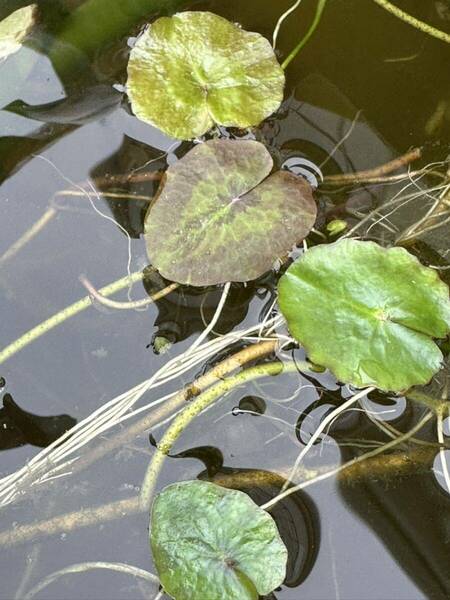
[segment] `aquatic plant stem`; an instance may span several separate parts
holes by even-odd
[[[97,569],[108,570],[123,573],[146,580],[159,586],[159,580],[157,576],[147,571],[134,566],[129,565],[125,563],[115,563],[99,561],[74,564],[52,573],[43,579],[23,596],[23,600],[32,600],[36,595],[55,581],[66,574],[83,573],[92,570],[99,570]]]
[[[365,183],[373,180],[377,180],[382,177],[408,165],[422,156],[422,152],[421,148],[414,148],[403,155],[377,167],[370,169],[356,172],[325,176],[321,185],[325,184],[338,185],[345,185]]]
[[[100,197],[104,198],[120,200],[140,200],[145,202],[150,203],[152,199],[152,196],[119,192],[106,192],[100,191],[98,193]],[[58,196],[85,197],[88,192],[83,190],[84,191],[76,190],[63,190],[55,194],[55,197]]]
[[[40,232],[57,216],[57,209],[53,207],[49,207],[39,219],[18,239],[12,244],[0,258],[0,266],[9,260],[14,256]]]
[[[130,498],[55,516],[48,519],[17,526],[0,532],[0,548],[8,548],[64,533],[68,533],[103,523],[130,517],[143,512],[138,495]],[[337,474],[341,484],[353,486],[359,481],[374,477],[379,479],[385,477],[393,478],[415,476],[419,473],[429,472],[429,465],[436,453],[435,447],[420,447],[408,452],[398,452],[366,459],[366,455],[362,455],[356,463],[341,465]],[[277,469],[278,473],[273,473],[268,471],[246,470],[242,472],[225,473],[219,472],[211,481],[221,486],[237,489],[248,487],[281,486],[284,481],[283,474],[291,470],[286,467]],[[320,477],[327,476],[334,469],[329,465],[324,465],[318,468],[304,469],[300,472],[307,475],[307,482],[311,481],[311,485]]]
[[[291,14],[296,11],[301,4],[302,0],[297,0],[289,9],[282,14],[278,20],[274,29],[272,41],[272,45],[273,49],[275,49],[280,28],[285,19]]]
[[[447,43],[450,43],[450,35],[420,20],[405,12],[396,6],[392,4],[387,0],[372,0],[377,4],[398,18],[419,30],[433,37],[441,40]]]
[[[401,234],[396,240],[396,244],[400,245],[409,243],[418,237],[438,227],[441,227],[449,221],[448,217],[436,223],[435,219],[443,216],[446,217],[450,214],[450,183],[446,183],[445,187],[439,196],[435,200],[433,204],[427,211],[423,217],[416,221]],[[448,176],[445,182],[448,182]]]
[[[77,472],[88,467],[114,450],[125,445],[138,436],[151,429],[181,409],[187,401],[198,396],[209,387],[218,382],[233,371],[241,368],[250,362],[272,354],[278,346],[278,340],[274,339],[252,344],[223,360],[193,382],[180,390],[172,397],[159,406],[155,407],[136,423],[122,429],[111,438],[106,440],[79,459],[71,467],[71,472]]]
[[[0,353],[0,364],[2,364],[7,360],[24,348],[60,324],[89,307],[93,303],[90,295],[85,297],[70,305],[44,321],[24,334],[6,347]],[[142,280],[145,275],[143,272],[135,272],[120,279],[100,289],[99,293],[103,296],[107,297],[125,288],[131,284]],[[171,286],[165,289],[165,295],[172,291]],[[163,290],[158,293],[158,298],[162,297]]]
[[[277,375],[286,372],[297,372],[303,370],[311,371],[313,366],[309,363],[289,362],[284,363],[278,362],[266,363],[249,368],[218,383],[201,394],[181,413],[175,419],[165,433],[158,446],[146,472],[140,494],[142,508],[149,510],[157,479],[165,459],[174,444],[193,419],[219,398],[235,387],[261,377]]]
[[[406,441],[417,433],[433,416],[433,412],[427,412],[423,418],[410,430],[401,436],[376,449],[353,459],[331,470],[316,477],[307,480],[284,491],[268,502],[260,507],[268,511],[279,502],[288,496],[314,484],[327,479],[363,461],[374,457]]]
[[[316,11],[313,21],[310,27],[305,35],[287,57],[281,65],[282,69],[286,69],[291,62],[297,55],[306,44],[316,29],[321,19],[323,11],[325,7],[327,0],[318,0],[317,4]]]
[[[203,331],[193,343],[190,348],[190,351],[194,351],[208,336],[213,330],[219,319],[225,304],[231,286],[231,282],[228,282],[224,285],[220,300],[217,307],[212,319]]]
[[[327,415],[316,430],[311,436],[308,442],[299,454],[287,480],[283,486],[282,491],[286,490],[294,478],[296,474],[299,465],[305,456],[325,430],[327,426],[331,424],[334,420],[337,417],[351,406],[371,392],[376,388],[374,387],[368,387],[355,394]]]
[[[119,302],[110,299],[100,293],[87,278],[83,274],[79,279],[86,289],[91,297],[101,304],[109,308],[121,310],[133,310],[145,307],[162,298],[178,288],[179,284],[175,283],[171,284],[165,288],[141,300]]]

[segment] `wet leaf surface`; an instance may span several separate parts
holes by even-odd
[[[270,155],[262,144],[248,140],[213,140],[198,145],[179,161],[167,169],[165,185],[146,215],[145,232],[148,252],[151,262],[167,279],[195,286],[213,285],[230,281],[247,281],[255,279],[271,268],[276,259],[290,251],[293,245],[307,235],[315,222],[316,208],[310,185],[302,178],[285,171],[276,172],[268,177],[273,165]]]
[[[272,518],[267,512],[261,509],[243,492],[227,489],[204,481],[190,481],[170,485],[157,496],[153,506],[151,521],[151,545],[156,566],[163,587],[175,600],[197,600],[202,597],[211,600],[256,600],[259,595],[268,594],[282,583],[286,573],[287,552]]]
[[[31,5],[18,9],[0,22],[0,61],[19,50],[23,41],[33,26],[35,21],[36,11],[36,4]]]
[[[279,304],[293,335],[306,349],[311,360],[330,369],[341,381],[358,386],[374,385],[384,390],[401,391],[413,385],[427,383],[442,365],[442,354],[432,338],[444,338],[450,330],[450,304],[448,287],[439,278],[435,270],[422,266],[417,259],[402,248],[385,249],[375,243],[352,240],[343,240],[330,245],[315,246],[291,266],[279,282]]]
[[[203,134],[216,124],[243,128],[258,124],[278,109],[283,97],[284,74],[267,39],[257,33],[245,31],[223,18],[208,12],[187,12],[161,18],[151,25],[138,40],[130,55],[127,88],[133,111],[137,117],[157,127],[170,136],[181,139],[192,139]]]

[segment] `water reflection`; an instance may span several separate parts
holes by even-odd
[[[450,508],[447,495],[435,481],[432,469],[434,459],[438,451],[433,430],[428,429],[420,438],[429,441],[408,443],[407,451],[389,455],[384,458],[385,465],[367,462],[365,475],[352,485],[342,479],[339,485],[340,494],[347,506],[365,522],[378,536],[395,561],[421,590],[426,598],[445,600],[450,596],[450,577],[448,569],[448,524],[450,520]],[[386,436],[378,427],[366,419],[364,427],[359,430],[359,437],[381,443],[386,441]],[[413,422],[423,415],[423,407],[414,406],[395,422],[396,428],[407,431]],[[342,460],[347,461],[361,455],[365,450],[356,446],[341,446]]]
[[[26,169],[32,155],[44,150],[78,181],[92,179],[100,192],[152,198],[160,180],[128,178],[129,173],[156,173],[177,157],[163,154],[174,144],[126,112],[112,84],[124,83],[129,34],[135,34],[152,10],[167,7],[151,0],[131,4],[127,22],[112,8],[121,3],[107,0],[108,9],[83,30],[79,0],[40,1],[41,20],[31,44],[2,66],[1,106],[9,105],[23,116],[1,111],[0,180],[8,180],[1,197],[11,199],[5,210],[3,243],[13,242],[45,209],[50,197],[66,183],[53,181],[39,160]],[[352,19],[339,3],[330,3],[319,32],[289,74],[289,93],[280,113],[267,121],[255,134],[269,144],[277,164],[298,155],[322,165],[327,174],[379,165],[414,143],[423,143],[424,124],[449,93],[441,46],[430,43],[421,48],[421,57],[409,63],[383,63],[383,59],[416,47],[416,33],[378,14],[377,9],[356,1],[347,3]],[[334,542],[341,560],[342,598],[393,596],[447,599],[450,594],[448,571],[449,510],[447,497],[430,471],[437,452],[434,434],[430,429],[419,444],[415,441],[339,477],[339,499],[333,487],[310,487],[326,529],[343,524]],[[46,414],[35,398],[62,398],[70,409],[86,415],[112,396],[143,379],[163,359],[144,349],[159,336],[177,343],[202,330],[214,312],[221,292],[186,288],[168,297],[145,315],[87,314],[7,365],[17,393],[48,387],[53,393],[32,398],[32,411]],[[88,266],[100,283],[123,275],[125,236],[93,219],[76,220],[73,213],[11,264],[10,278],[2,276],[2,301],[9,317],[2,322],[2,335],[10,339],[84,293],[76,278]],[[201,476],[230,485],[237,482],[259,503],[274,497],[285,480],[271,472],[283,461],[292,462],[319,417],[342,402],[342,388],[328,389],[317,378],[308,381],[318,403],[311,405],[302,381],[295,406],[274,403],[292,392],[288,384],[278,379],[233,399],[241,411],[264,412],[265,417],[232,416],[235,431],[229,433],[238,466],[245,456],[262,469],[227,468],[217,447],[195,448],[209,426],[186,434],[192,450],[179,455],[201,458],[207,467]],[[25,503],[13,507],[3,522],[38,520],[53,502],[55,513],[103,504],[112,494],[138,488],[148,459],[138,441],[123,445],[120,456],[113,453],[92,470],[42,489],[34,508]],[[303,493],[280,505],[275,516],[290,549],[287,585],[303,584],[299,590],[276,591],[272,598],[335,598],[332,571],[313,502]],[[127,557],[147,568],[149,559],[145,519],[130,521],[130,513],[114,527],[93,527],[72,535],[69,550],[66,538],[46,540],[36,578],[77,558]],[[320,231],[330,218],[343,217],[353,223],[394,191],[390,186],[364,186],[355,191],[324,189],[318,193],[321,212],[317,227]],[[234,286],[216,332],[227,332],[247,317],[255,323],[272,304],[276,275],[247,286]],[[363,443],[382,444],[387,438],[357,410],[345,414],[331,427],[332,448],[345,461],[364,453]],[[217,1],[200,3],[201,8],[214,10],[270,36],[274,22],[290,2]],[[8,396],[0,415],[16,438],[3,444],[42,442],[47,424],[67,426],[71,416],[42,417],[26,412]],[[133,257],[139,269],[148,264],[140,237],[147,200],[103,197],[108,210],[134,240]],[[94,590],[89,581],[55,586],[54,597],[67,597],[70,592],[83,597],[138,597],[138,591],[131,586],[119,590],[103,576]],[[445,233],[409,247],[426,263],[448,268],[448,238]],[[15,554],[2,553],[6,573],[1,593],[12,598],[30,553],[30,546]],[[286,22],[282,43],[291,46],[316,3],[304,1],[304,19]],[[389,424],[404,432],[421,416],[408,403]],[[290,410],[276,444],[267,445],[271,413],[284,418],[283,407]],[[446,123],[427,127],[437,155],[442,153]],[[375,553],[366,558],[366,548],[374,548],[374,538],[382,540],[391,559]],[[0,5],[0,18],[29,0],[7,0]],[[377,413],[392,409],[392,399],[376,396]],[[328,454],[316,448],[317,468],[327,468]],[[396,34],[362,37],[361,32],[376,28]],[[167,472],[167,483],[186,475],[182,469]],[[16,451],[20,465],[31,456],[25,447]],[[197,6],[193,3],[173,0],[169,9]],[[156,279],[147,281],[149,293],[166,282]],[[213,434],[221,440],[227,435],[221,425]],[[355,559],[346,572],[344,563],[352,552]],[[106,34],[97,39],[91,29],[97,27]],[[190,145],[181,145],[176,152],[180,157]],[[338,146],[350,129],[357,115],[352,134]],[[371,230],[374,236],[388,236],[386,231]],[[103,2],[95,0],[84,4],[98,7]],[[442,278],[449,280],[450,270],[442,270]],[[95,359],[97,349],[106,360]],[[402,212],[398,221],[410,218]],[[55,403],[53,412],[62,412]]]
[[[8,393],[3,396],[3,406],[0,410],[0,450],[5,450],[19,447],[26,444],[30,444],[39,447],[46,447],[56,440],[62,435],[76,424],[77,420],[67,414],[52,416],[40,416],[24,410],[15,402],[11,394]]]

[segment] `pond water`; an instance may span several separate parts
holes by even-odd
[[[79,278],[83,275],[98,288],[148,266],[143,230],[145,211],[159,184],[157,175],[191,149],[191,142],[177,142],[134,117],[122,91],[131,41],[156,16],[183,10],[208,10],[270,38],[279,16],[290,7],[290,0],[213,0],[206,2],[139,0],[129,3],[118,0],[41,0],[37,25],[20,51],[0,63],[0,269],[1,347],[87,294]],[[385,182],[363,182],[350,186],[326,180],[315,193],[320,213],[309,246],[330,240],[325,226],[333,219],[345,219],[356,235],[391,245],[428,211],[444,181],[450,149],[449,46],[401,22],[370,0],[329,1],[316,32],[288,68],[285,99],[280,109],[250,134],[265,143],[278,167],[289,159],[315,175],[306,160],[320,166],[325,176],[374,169],[420,145],[423,156],[409,167],[414,170],[433,164],[418,176]],[[269,598],[318,600],[443,599],[450,598],[450,501],[439,473],[435,427],[432,421],[417,434],[421,441],[404,442],[396,450],[293,495],[272,512],[290,552],[286,583]],[[24,485],[1,509],[1,599],[22,598],[50,573],[86,561],[125,563],[154,573],[148,541],[148,516],[139,512],[134,501],[163,428],[152,428],[110,444],[127,427],[126,421],[75,451],[61,478]],[[68,415],[79,422],[110,400],[141,383],[190,346],[213,317],[221,297],[221,288],[181,288],[143,310],[117,310],[95,303],[31,342],[0,363],[1,390],[26,412],[44,416]],[[290,373],[237,387],[188,427],[164,466],[158,485],[210,475],[246,491],[260,504],[275,496],[305,442],[329,409],[352,392],[327,373],[308,377]],[[424,414],[423,406],[379,392],[361,405],[364,410],[344,413],[321,444],[315,445],[304,464],[303,477],[320,474],[390,440],[393,431],[407,432]],[[32,597],[50,599],[155,598],[157,586],[130,575],[102,569],[60,577]],[[261,322],[274,301],[278,273],[272,271],[249,285],[233,284],[214,332],[222,334],[249,328]],[[36,428],[61,427],[61,420],[39,422],[19,412],[14,426],[2,410],[0,477],[7,477],[37,455]],[[408,248],[425,264],[440,267],[441,278],[449,283],[449,225],[439,225],[408,239]],[[276,51],[283,60],[306,31],[315,13],[316,1],[305,0],[281,27]],[[135,409],[179,389],[240,346],[236,344],[199,361],[192,369],[141,396]],[[450,8],[446,0],[397,2],[400,7],[443,30],[450,29]],[[169,283],[153,272],[128,290],[128,299],[140,299]],[[429,393],[437,395],[446,389],[448,372],[439,373]],[[27,2],[2,0],[0,19]],[[364,217],[399,194],[417,195]],[[287,348],[282,356],[303,360],[302,350]],[[169,342],[167,352],[156,353],[160,340]],[[127,300],[126,287],[113,298]]]

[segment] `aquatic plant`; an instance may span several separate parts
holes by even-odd
[[[313,362],[327,367],[342,381],[360,387],[373,385],[386,391],[402,391],[413,386],[427,383],[442,365],[443,355],[432,338],[444,338],[450,331],[450,306],[448,286],[441,281],[436,271],[421,265],[418,260],[402,248],[384,248],[373,242],[346,239],[332,244],[316,246],[292,264],[279,281],[279,305],[292,334],[305,349]]]
[[[266,512],[288,495],[389,450],[409,439],[435,416],[443,469],[450,490],[450,479],[443,452],[443,419],[449,408],[442,402],[430,403],[410,387],[428,382],[441,366],[443,355],[434,340],[450,332],[450,305],[448,288],[433,270],[426,267],[403,248],[384,248],[373,242],[349,239],[307,248],[280,278],[277,297],[281,315],[268,313],[262,324],[207,341],[227,300],[231,282],[250,282],[272,269],[277,258],[284,261],[293,247],[307,237],[318,214],[311,187],[303,178],[284,170],[272,173],[273,161],[264,144],[253,140],[197,139],[198,144],[167,170],[145,218],[146,245],[152,266],[173,282],[146,300],[116,303],[105,298],[133,281],[145,279],[145,273],[134,273],[97,292],[84,277],[83,281],[91,294],[30,331],[0,353],[0,363],[44,333],[96,301],[114,308],[139,308],[174,291],[180,285],[202,286],[225,284],[217,309],[208,326],[184,353],[168,361],[156,374],[113,400],[56,441],[21,470],[3,479],[0,486],[1,502],[7,505],[29,486],[61,476],[70,465],[72,472],[84,461],[78,458],[80,448],[112,427],[153,409],[132,433],[172,422],[159,442],[150,462],[139,499],[131,504],[131,510],[151,511],[150,539],[155,563],[163,590],[177,600],[255,598],[270,593],[284,581],[287,552],[273,518]],[[212,13],[185,12],[155,20],[138,39],[129,59],[127,90],[135,116],[176,138],[189,140],[206,134],[214,125],[245,128],[256,125],[277,110],[283,98],[284,70],[307,42],[320,21],[327,0],[319,0],[312,27],[280,66],[268,42],[261,35],[247,32]],[[259,508],[247,495],[198,480],[172,484],[153,498],[163,461],[189,424],[218,399],[241,383],[289,372],[308,374],[321,372],[327,368],[342,382],[361,388],[324,418],[303,448],[279,494]],[[348,463],[290,487],[305,456],[338,416],[376,389],[403,392],[432,409],[411,430]],[[225,359],[184,388],[131,411],[143,394],[175,379],[241,341],[251,344]],[[304,348],[309,360],[270,360],[248,367],[250,363],[296,343]],[[338,235],[346,229],[346,222],[335,220],[328,233]],[[152,582],[156,578],[145,571],[136,574]],[[97,457],[114,447],[106,441]],[[293,337],[276,329],[285,323]],[[91,454],[83,465],[96,460]]]
[[[127,89],[133,111],[137,117],[157,127],[172,137],[183,139],[191,139],[204,134],[215,124],[243,128],[258,124],[278,108],[283,98],[284,74],[268,41],[258,33],[247,32],[223,18],[208,12],[187,12],[158,19],[140,36],[131,52],[128,67]]]
[[[311,187],[303,178],[286,171],[279,171],[270,175],[273,165],[272,158],[263,144],[250,140],[212,140],[198,145],[168,169],[157,197],[148,210],[145,221],[145,237],[150,261],[164,277],[179,283],[197,286],[215,285],[230,281],[243,282],[255,279],[272,268],[275,261],[286,254],[309,233],[315,222],[317,211]]]
[[[34,25],[36,20],[37,8],[37,4],[29,4],[31,5],[18,9],[0,22],[0,62],[5,59],[10,55],[16,52],[21,48],[22,44]]]
[[[271,516],[252,501],[248,495],[240,491],[226,489],[212,483],[201,481],[187,481],[167,486],[155,499],[153,504],[150,529],[152,551],[161,582],[166,592],[176,600],[196,600],[203,597],[212,600],[255,600],[261,595],[268,594],[282,583],[286,574],[287,551]]]

